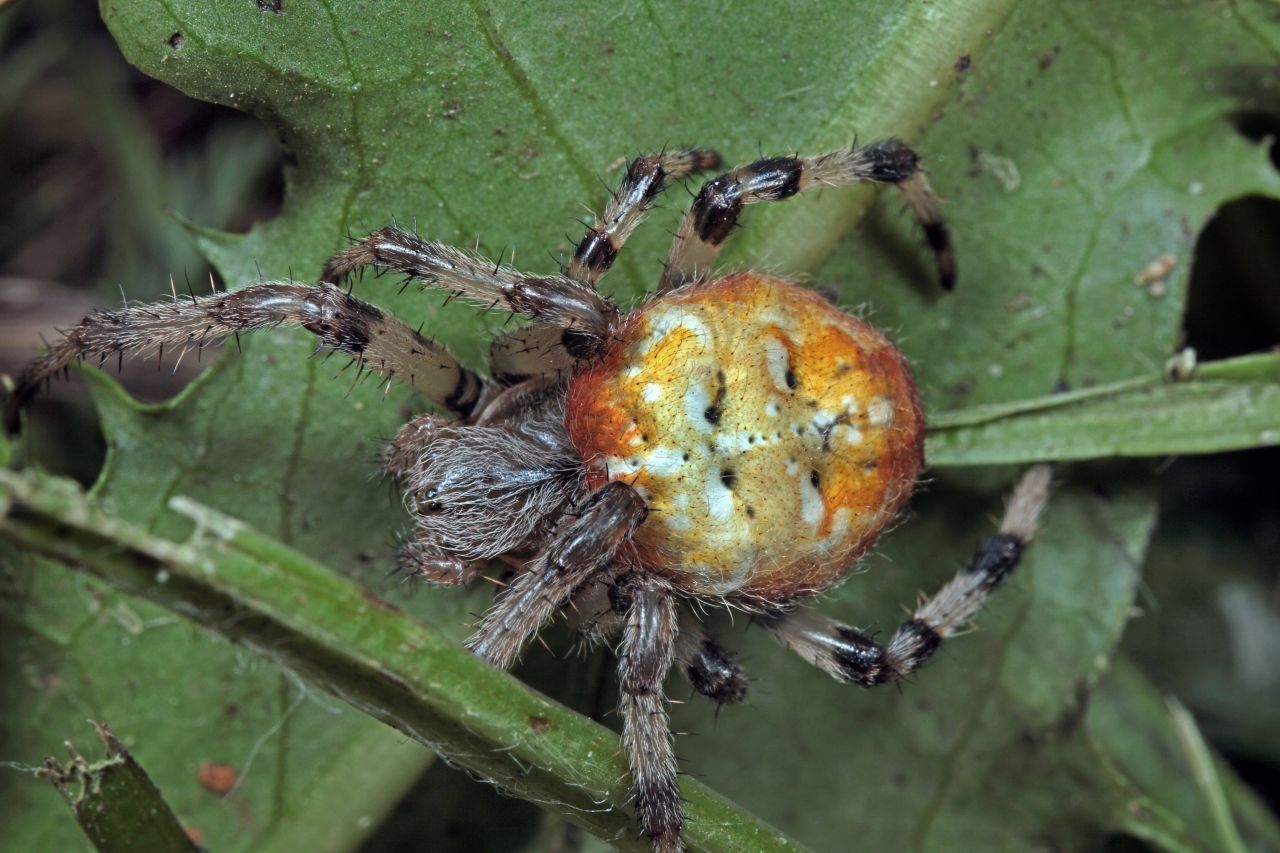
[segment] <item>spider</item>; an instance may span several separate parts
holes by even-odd
[[[735,659],[704,632],[690,605],[724,605],[744,610],[785,646],[839,680],[867,687],[898,682],[922,665],[1016,568],[1047,498],[1048,468],[1032,468],[1016,487],[998,532],[982,540],[967,568],[915,610],[886,643],[800,606],[837,583],[866,553],[909,498],[923,463],[924,416],[906,358],[881,332],[816,293],[757,271],[718,276],[708,273],[747,203],[783,200],[811,188],[867,182],[896,185],[922,224],[945,289],[954,283],[955,266],[945,227],[914,151],[892,139],[813,157],[774,157],[735,168],[703,184],[676,235],[656,294],[626,315],[595,287],[668,182],[720,166],[718,154],[699,148],[636,158],[561,275],[531,276],[392,226],[355,241],[327,262],[318,284],[259,283],[231,292],[91,314],[18,378],[5,418],[14,429],[20,407],[51,377],[78,359],[183,348],[263,327],[297,324],[317,336],[321,347],[350,354],[362,367],[405,382],[453,417],[427,413],[406,424],[384,450],[382,466],[402,487],[415,526],[398,559],[406,572],[439,584],[466,585],[499,559],[515,569],[466,646],[498,667],[511,667],[528,641],[561,609],[577,613],[582,638],[598,642],[619,635],[620,713],[640,823],[658,852],[680,850],[684,818],[662,684],[674,663],[698,692],[723,705],[743,700],[749,682]],[[395,272],[533,321],[492,341],[489,379],[466,369],[442,347],[336,284],[368,267]]]

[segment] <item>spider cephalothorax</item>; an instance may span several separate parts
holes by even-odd
[[[923,663],[1016,567],[1047,496],[1047,469],[1035,468],[1017,486],[999,532],[982,541],[969,567],[916,610],[886,644],[799,606],[846,575],[908,499],[923,462],[924,417],[905,357],[882,333],[815,294],[779,278],[750,272],[718,277],[707,274],[747,202],[782,200],[814,186],[870,182],[895,184],[923,224],[945,288],[956,275],[947,235],[913,151],[895,139],[811,158],[777,157],[738,167],[704,184],[679,229],[656,294],[628,315],[594,288],[668,180],[718,166],[719,157],[704,149],[637,158],[562,275],[530,276],[392,226],[355,242],[328,262],[317,285],[266,282],[231,292],[90,315],[20,377],[5,414],[9,427],[40,384],[77,359],[187,347],[256,328],[297,324],[368,368],[405,382],[454,416],[422,415],[403,427],[384,453],[383,468],[402,485],[415,527],[399,558],[407,572],[441,584],[467,583],[498,559],[516,570],[467,646],[497,666],[511,666],[528,640],[557,612],[571,604],[585,640],[620,635],[621,716],[640,820],[657,850],[679,850],[683,820],[662,684],[674,662],[697,691],[724,705],[744,698],[748,682],[733,658],[703,633],[688,601],[748,608],[782,643],[838,679],[869,687],[898,681]],[[488,379],[465,368],[442,347],[332,283],[371,265],[525,316],[533,323],[493,341]]]

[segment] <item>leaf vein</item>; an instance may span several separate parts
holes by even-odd
[[[543,132],[557,147],[572,170],[585,197],[591,197],[596,188],[596,178],[592,170],[586,167],[587,157],[575,147],[561,127],[554,111],[539,92],[529,75],[516,59],[513,53],[501,39],[486,9],[476,0],[468,0],[481,31],[500,68],[512,83],[515,90],[528,105],[537,119]],[[628,273],[633,289],[644,287],[629,255],[623,255],[621,267]]]
[[[334,38],[341,50],[344,64],[349,76],[347,95],[351,113],[349,133],[352,144],[356,170],[356,178],[350,185],[344,196],[338,227],[338,240],[344,239],[348,231],[350,213],[356,198],[367,188],[370,178],[368,160],[362,125],[362,95],[364,88],[358,75],[346,40],[342,34],[340,25],[330,0],[323,0],[323,5],[329,19]]]

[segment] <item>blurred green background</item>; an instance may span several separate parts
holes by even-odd
[[[237,233],[274,214],[281,204],[283,155],[264,129],[245,114],[194,100],[129,68],[91,4],[46,0],[11,3],[0,14],[0,219],[0,373],[14,374],[52,328],[70,326],[90,308],[119,303],[122,288],[130,299],[149,300],[169,291],[164,270],[202,290],[211,272],[181,218]],[[1205,733],[1273,809],[1280,804],[1280,448],[1168,460],[1160,475],[1160,521],[1146,565],[1140,609],[1159,618],[1135,618],[1128,627],[1123,650],[1161,691],[1177,697],[1194,713]],[[1270,349],[1280,343],[1280,203],[1255,197],[1227,205],[1199,239],[1184,341],[1206,360]],[[455,772],[437,763],[364,846],[371,851],[406,849],[421,831],[426,800],[452,850],[515,848],[530,843],[539,829],[536,808],[457,781]],[[75,379],[57,385],[32,411],[33,455],[47,468],[92,484],[103,458],[92,409]],[[126,363],[123,383],[142,400],[164,399],[183,387],[201,368],[192,359],[175,373],[144,362]],[[1239,129],[1256,140],[1280,134],[1280,116],[1239,115]],[[499,827],[484,819],[497,809],[506,816]]]

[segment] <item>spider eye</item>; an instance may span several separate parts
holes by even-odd
[[[443,503],[436,499],[439,491],[435,488],[429,488],[420,494],[415,502],[417,510],[420,514],[435,513],[441,512],[444,508]]]

